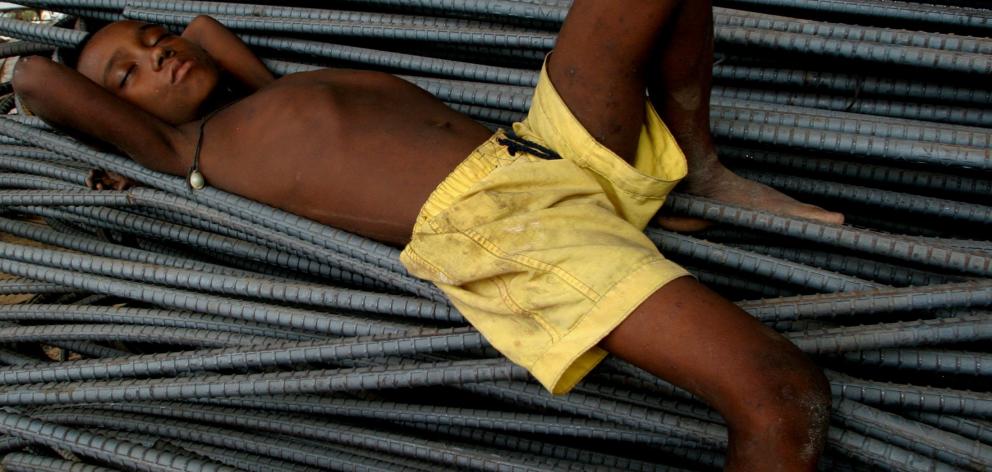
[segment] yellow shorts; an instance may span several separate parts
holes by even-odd
[[[536,90],[527,120],[513,126],[518,136],[557,151],[564,159],[548,160],[519,152],[512,156],[498,141],[505,136],[499,132],[478,148],[439,185],[422,208],[410,242],[401,255],[401,261],[412,274],[435,283],[470,322],[506,357],[527,369],[553,394],[566,393],[607,355],[597,344],[658,288],[689,273],[664,257],[642,232],[674,186],[687,174],[686,158],[650,103],[646,103],[647,113],[633,167],[598,142],[579,124],[554,88],[544,70]]]

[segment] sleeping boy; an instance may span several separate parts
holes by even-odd
[[[701,0],[576,0],[544,67],[527,118],[508,132],[493,132],[396,76],[372,71],[328,69],[276,78],[236,36],[209,17],[199,17],[178,37],[161,26],[131,21],[115,22],[91,36],[74,70],[37,56],[19,61],[13,87],[30,109],[50,123],[111,144],[149,169],[188,177],[192,188],[209,185],[377,240],[404,246],[401,261],[412,274],[437,284],[459,310],[503,355],[527,369],[552,393],[566,393],[609,352],[697,395],[724,416],[730,432],[727,470],[813,470],[822,449],[829,418],[830,392],[823,374],[793,345],[690,277],[684,269],[664,258],[642,232],[674,186],[684,179],[684,190],[726,202],[839,224],[843,216],[795,201],[769,188],[734,175],[718,161],[707,123],[712,57],[712,6]],[[235,100],[225,80],[251,93]]]

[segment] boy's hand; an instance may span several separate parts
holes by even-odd
[[[90,171],[85,181],[88,188],[95,190],[126,190],[139,184],[136,181],[111,171],[99,169],[95,169]]]

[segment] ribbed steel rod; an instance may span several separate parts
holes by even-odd
[[[241,39],[250,46],[306,55],[404,71],[426,73],[460,79],[469,79],[484,82],[503,83],[512,85],[533,86],[537,84],[537,73],[532,71],[485,65],[449,60],[343,45],[334,45],[316,41],[272,37],[247,34],[240,34]]]
[[[332,415],[397,422],[422,423],[453,425],[532,434],[585,438],[653,445],[667,444],[669,440],[665,436],[617,426],[599,421],[559,416],[460,408],[445,406],[415,405],[395,402],[309,396],[289,397],[241,398],[223,398],[204,401],[209,404],[233,407],[239,409],[249,409],[292,412],[310,416],[321,415]]]
[[[759,319],[766,321],[814,318],[827,318],[885,313],[992,306],[992,280],[946,284],[921,287],[893,288],[869,291],[811,295],[765,300],[739,302],[738,306]]]
[[[717,28],[724,27],[752,28],[801,34],[809,36],[897,46],[907,46],[956,52],[983,54],[992,54],[992,41],[986,38],[928,32],[911,31],[907,30],[822,22],[716,7],[714,11],[714,22]]]
[[[836,111],[777,103],[768,103],[763,100],[767,94],[773,94],[778,92],[746,89],[748,93],[754,92],[756,96],[748,95],[744,98],[733,98],[733,92],[741,89],[714,87],[713,91],[716,96],[711,98],[711,115],[722,119],[748,121],[767,124],[833,131],[853,134],[932,142],[962,146],[985,147],[992,145],[992,132],[984,128],[955,125],[908,119],[899,119],[842,111]]]
[[[943,414],[907,411],[902,413],[906,416],[957,434],[988,444],[992,444],[992,423],[986,421]]]
[[[124,19],[123,15],[117,12],[84,8],[56,7],[45,7],[46,9],[50,8],[55,11],[76,17],[80,17],[86,19],[93,19],[105,22],[114,22]]]
[[[0,320],[5,321],[96,323],[105,323],[119,325],[140,325],[200,329],[211,331],[226,331],[236,333],[296,340],[320,339],[320,336],[288,330],[279,329],[272,326],[191,312],[109,306],[70,304],[36,304],[20,305],[0,305]]]
[[[191,456],[181,456],[168,452],[96,435],[80,430],[57,425],[10,412],[0,412],[0,431],[9,434],[28,439],[50,447],[64,448],[82,455],[95,458],[108,463],[139,471],[162,472],[172,471],[235,472],[232,468],[218,464],[206,462]]]
[[[87,176],[87,172],[81,170],[55,165],[45,162],[39,162],[33,159],[5,156],[0,156],[0,168],[6,169],[54,178],[79,185],[85,185],[85,181]]]
[[[19,206],[39,205],[44,206],[95,206],[124,207],[132,205],[142,205],[192,214],[215,221],[221,221],[228,226],[245,231],[254,231],[268,241],[301,251],[312,257],[324,262],[369,275],[380,277],[383,281],[389,281],[416,294],[440,298],[437,289],[427,283],[402,274],[397,274],[385,268],[374,266],[346,255],[326,251],[315,244],[297,239],[277,231],[251,227],[249,223],[199,204],[157,191],[143,188],[137,188],[126,191],[107,191],[95,192],[87,190],[74,190],[0,191],[0,205]],[[162,233],[162,223],[144,225],[157,233]],[[142,221],[132,215],[119,215],[132,224]]]
[[[206,14],[213,16],[240,16],[275,19],[312,20],[350,22],[371,25],[397,25],[427,27],[442,29],[477,28],[481,27],[519,32],[532,31],[532,29],[481,20],[474,18],[452,18],[444,16],[415,16],[407,14],[398,14],[362,11],[356,9],[338,10],[323,8],[307,8],[276,5],[268,5],[230,2],[190,1],[131,0],[126,2],[126,7],[182,13]],[[123,2],[118,9],[125,9]]]
[[[0,188],[11,189],[11,188],[20,189],[43,190],[73,190],[78,189],[78,186],[69,184],[61,180],[52,178],[28,174],[14,173],[0,173]]]
[[[797,293],[774,284],[770,284],[743,278],[737,275],[723,273],[713,270],[704,269],[680,262],[680,264],[702,283],[711,287],[719,287],[734,290],[742,290],[761,297],[768,298],[772,298],[795,295]]]
[[[497,381],[485,383],[460,385],[460,389],[488,396],[510,404],[523,405],[606,421],[637,429],[669,435],[673,440],[682,439],[686,441],[685,445],[699,445],[722,448],[726,446],[726,432],[723,426],[680,415],[665,412],[604,398],[573,392],[565,396],[551,397],[538,386],[521,382],[509,382]]]
[[[922,4],[915,2],[884,0],[814,0],[727,0],[730,4],[744,6],[768,6],[796,8],[817,12],[846,14],[878,18],[937,24],[949,26],[973,28],[984,30],[992,30],[992,15],[985,9]]]
[[[0,328],[0,343],[83,341],[123,341],[187,345],[207,347],[259,345],[276,341],[273,337],[196,329],[156,326],[139,326],[92,324],[25,326]]]
[[[552,25],[557,25],[563,22],[568,11],[567,7],[550,4],[537,4],[520,1],[502,0],[459,0],[454,2],[447,0],[343,0],[339,3],[344,4],[399,8],[425,11],[440,11],[448,13],[460,13],[514,19],[534,20],[548,23]]]
[[[5,58],[19,56],[24,56],[40,54],[46,54],[52,52],[55,48],[51,45],[38,43],[30,41],[12,41],[0,45],[0,58]]]
[[[19,5],[36,8],[61,7],[83,7],[97,9],[122,10],[125,7],[129,0],[25,0]]]
[[[27,22],[9,18],[0,18],[0,34],[51,46],[62,47],[74,47],[81,43],[88,35],[88,33],[64,28],[60,28]]]
[[[284,460],[263,456],[259,454],[244,452],[224,447],[211,446],[201,442],[197,442],[172,439],[170,440],[160,440],[197,454],[207,457],[215,461],[250,472],[267,472],[274,471],[297,472],[318,472],[322,469]],[[342,468],[344,461],[337,460],[331,462]],[[132,436],[136,433],[127,433],[127,436]],[[267,438],[268,442],[274,438]]]
[[[552,49],[557,35],[543,32],[509,32],[481,27],[469,27],[447,28],[443,25],[370,24],[360,20],[318,20],[271,18],[259,18],[255,16],[213,15],[214,19],[235,31],[247,31],[255,34],[263,33],[319,35],[323,38],[348,37],[402,41],[432,42],[520,48]],[[128,7],[124,11],[124,17],[152,23],[184,26],[190,23],[198,14],[184,13]]]
[[[468,449],[438,441],[405,436],[384,431],[339,424],[335,424],[300,416],[284,414],[279,415],[200,405],[147,405],[130,403],[108,406],[112,410],[179,418],[252,430],[286,434],[323,441],[346,444],[358,447],[372,448],[387,453],[400,454],[418,459],[436,462],[450,466],[468,467],[475,470],[541,471],[536,468],[492,455],[477,454]]]
[[[14,295],[33,294],[52,293],[56,294],[67,293],[75,293],[79,291],[70,287],[54,283],[45,282],[20,278],[0,280],[0,295]]]
[[[79,291],[119,296],[123,298],[142,301],[169,308],[193,311],[321,333],[343,335],[369,335],[406,330],[410,328],[397,323],[371,322],[354,317],[330,314],[252,302],[233,300],[215,296],[122,281],[107,277],[90,275],[83,277],[70,271],[0,259],[0,272],[61,284],[75,288]]]
[[[652,472],[688,472],[687,469],[642,461],[614,455],[601,453],[594,450],[577,448],[504,433],[494,432],[468,427],[401,422],[400,424],[423,431],[430,434],[457,438],[501,449],[495,453],[508,455],[511,449],[514,455],[524,453],[531,457],[539,457],[546,461],[552,459],[554,464],[565,466],[576,472],[594,471],[599,472],[610,472],[618,470]],[[678,457],[695,462],[699,462],[693,454],[699,448],[665,447],[653,446],[652,451],[667,457]],[[716,452],[704,457],[722,459]]]
[[[894,384],[855,378],[833,372],[827,371],[835,398],[843,398],[871,405],[883,406],[891,409],[937,413],[945,413],[980,418],[992,418],[992,394],[984,392],[977,392],[911,385]]]
[[[848,457],[856,459],[859,464],[866,463],[873,467],[868,470],[887,469],[899,470],[906,472],[949,472],[960,471],[960,469],[930,458],[877,439],[866,436],[859,433],[835,427],[831,427],[828,433],[827,443],[830,450],[835,450]]]
[[[296,304],[303,304],[330,308],[365,311],[383,314],[404,316],[435,321],[464,323],[464,318],[448,305],[415,298],[323,286],[314,284],[290,283],[206,273],[197,271],[130,262],[114,259],[4,243],[0,243],[0,256],[12,260],[72,270],[77,273],[94,274],[120,279],[207,292]]]
[[[0,348],[0,363],[12,366],[20,366],[36,364],[44,362],[43,360],[29,356],[23,354],[9,349]]]
[[[138,378],[153,376],[163,376],[231,370],[238,371],[297,367],[302,364],[338,363],[351,359],[368,359],[395,356],[440,355],[446,353],[478,353],[488,346],[479,333],[473,331],[457,330],[452,332],[423,333],[404,337],[348,338],[340,340],[279,342],[275,340],[264,346],[243,347],[150,354],[132,355],[116,358],[111,364],[100,360],[82,360],[63,364],[0,368],[0,384],[13,385],[52,382]]]
[[[78,168],[90,168],[85,164],[74,160],[70,157],[33,146],[17,145],[0,145],[0,155],[5,156],[30,158],[36,161],[54,162],[62,166],[74,166]]]
[[[737,175],[785,191],[852,202],[890,210],[903,211],[919,215],[984,224],[992,224],[992,207],[977,204],[878,189],[817,179],[753,170],[739,170]]]
[[[713,78],[719,83],[727,85],[741,85],[742,81],[769,85],[788,86],[813,91],[823,90],[851,94],[876,95],[957,103],[987,105],[992,103],[992,89],[970,88],[903,77],[886,77],[863,75],[842,72],[798,70],[733,64],[718,64],[713,67]]]
[[[748,244],[731,244],[736,247],[776,257],[791,260],[805,264],[880,282],[884,284],[903,286],[940,284],[963,281],[963,278],[918,270],[878,261],[839,254],[832,252],[801,248]]]
[[[841,132],[806,128],[795,129],[790,126],[758,123],[739,120],[728,120],[717,117],[711,120],[712,131],[715,137],[723,139],[789,147],[814,151],[863,156],[882,160],[898,162],[921,162],[933,165],[960,168],[992,169],[992,156],[987,148],[931,143],[921,145],[919,141],[913,140],[855,135]]]
[[[232,430],[161,418],[119,413],[101,410],[99,414],[91,415],[87,419],[93,422],[100,422],[103,418],[119,416],[126,423],[134,423],[148,430],[150,422],[163,421],[169,426],[156,428],[155,433],[167,432],[168,440],[162,436],[135,432],[137,428],[131,427],[126,431],[114,431],[99,429],[100,434],[126,439],[146,445],[170,446],[204,456],[216,461],[251,472],[316,472],[328,469],[319,467],[324,466],[333,470],[368,470],[362,467],[371,467],[374,471],[382,461],[387,470],[400,470],[406,472],[431,472],[434,467],[426,464],[417,464],[413,460],[405,459],[401,465],[392,457],[380,454],[373,458],[367,451],[351,449],[329,443],[315,444],[311,441],[279,435],[247,434]],[[199,438],[194,442],[190,435],[183,435],[185,426],[197,429],[203,436],[225,445],[214,446]],[[312,454],[324,458],[322,464],[306,465],[305,459]],[[40,411],[63,412],[81,411],[71,408],[44,408]],[[286,460],[273,458],[280,455],[287,456]],[[276,452],[270,456],[260,455]]]
[[[329,447],[320,448],[307,445],[295,440],[270,434],[263,435],[189,422],[182,422],[165,418],[93,409],[67,409],[49,410],[40,410],[36,415],[40,418],[57,423],[100,428],[112,428],[126,431],[130,434],[136,432],[150,434],[161,437],[192,440],[202,443],[231,448],[242,451],[262,454],[320,468],[324,470],[340,470],[383,471],[382,465],[370,468],[368,462],[355,455],[339,453],[337,449]]]
[[[977,352],[967,352],[943,350],[895,349],[881,349],[879,350],[863,350],[844,353],[843,359],[849,362],[866,366],[895,368],[905,370],[986,377],[992,376],[992,354]]]
[[[0,217],[0,230],[24,238],[51,245],[95,255],[135,262],[200,271],[210,273],[252,278],[267,278],[260,274],[186,258],[182,258],[116,244],[90,237],[68,233],[63,229],[54,228],[51,222],[42,225],[18,221]]]
[[[842,424],[862,433],[881,439],[896,445],[937,459],[952,465],[972,470],[981,470],[984,466],[992,462],[992,446],[982,444],[943,430],[865,405],[846,400],[839,400],[834,402],[832,409],[832,417],[841,419]]]
[[[950,343],[987,341],[992,339],[992,317],[979,315],[975,316],[962,315],[956,317],[834,328],[818,329],[800,333],[787,333],[786,336],[803,351],[810,354],[831,354],[868,349],[900,347],[915,347]]]
[[[239,258],[247,262],[256,261],[318,277],[348,280],[353,273],[330,265],[285,252],[271,245],[264,246],[164,222],[108,208],[94,207],[65,207],[61,209],[46,207],[18,207],[18,210],[31,214],[59,218],[76,223],[92,225],[96,227],[173,241],[203,250],[214,251],[220,259],[225,255]],[[364,280],[368,277],[361,277],[356,280]]]
[[[49,344],[63,351],[56,356],[54,352],[50,354],[46,352],[46,356],[57,359],[64,360],[65,356],[65,351],[69,351],[78,353],[95,358],[106,357],[116,357],[121,351],[94,343],[83,341],[61,340],[55,340]],[[0,329],[6,329],[11,330],[22,327],[19,323],[7,321],[0,321]],[[28,327],[29,330],[34,327]]]
[[[810,220],[782,216],[771,213],[719,202],[704,198],[675,193],[667,198],[665,206],[676,213],[758,230],[771,232],[820,244],[825,244],[957,271],[983,276],[992,276],[992,258],[970,253],[923,243],[902,237],[842,226],[825,224]]]
[[[760,48],[768,51],[798,53],[806,55],[848,60],[870,61],[881,65],[898,66],[905,66],[937,71],[942,71],[980,76],[992,73],[992,58],[982,54],[954,52],[908,46],[898,46],[811,36],[802,34],[753,28],[735,27],[716,28],[715,35],[718,44],[750,48]]]
[[[965,125],[969,127],[989,127],[992,123],[992,114],[986,106],[970,107],[900,101],[886,99],[844,96],[760,89],[745,89],[728,86],[715,86],[712,91],[717,100],[724,98],[766,103],[854,113],[932,122],[931,125],[949,124],[956,125]]]
[[[380,367],[253,374],[205,375],[191,377],[110,381],[89,381],[49,384],[34,387],[22,386],[0,388],[0,405],[28,405],[155,400],[175,400],[224,396],[293,394],[302,393],[324,393],[468,384],[497,380],[522,380],[528,377],[527,372],[503,359],[419,364],[400,367]]]
[[[16,472],[115,472],[116,469],[113,469],[79,462],[75,462],[49,457],[23,453],[12,453],[4,456],[1,464],[5,471]]]
[[[992,194],[992,179],[964,176],[882,166],[859,162],[853,162],[765,150],[749,149],[722,145],[719,149],[720,158],[733,162],[765,164],[779,166],[820,175],[857,179],[873,184],[891,184],[917,188],[923,190],[934,190],[975,195],[983,195]]]
[[[883,288],[885,285],[789,261],[759,254],[655,228],[649,228],[646,233],[664,253],[669,252],[748,273],[826,292],[864,290],[874,288]]]

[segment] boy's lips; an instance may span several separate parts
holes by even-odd
[[[175,84],[181,81],[193,66],[195,62],[188,60],[181,60],[177,61],[177,65],[172,69],[172,78],[171,83]]]

